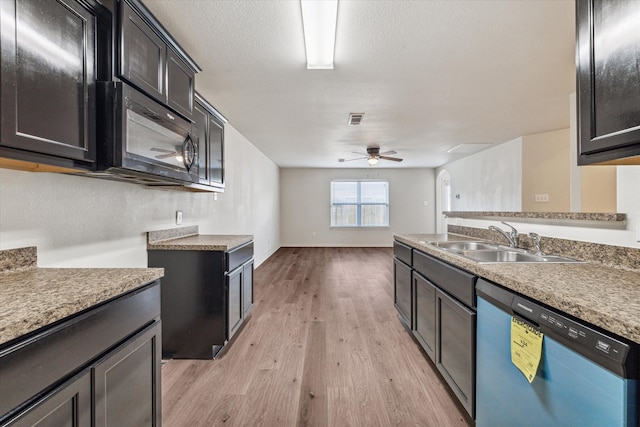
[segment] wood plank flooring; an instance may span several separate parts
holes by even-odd
[[[392,252],[391,248],[281,248],[256,270],[254,278],[254,306],[250,320],[224,355],[216,360],[171,360],[162,367],[163,409],[163,426],[367,426],[468,426],[468,421],[453,400],[435,369],[399,322],[393,303]]]

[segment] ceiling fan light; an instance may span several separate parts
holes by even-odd
[[[374,157],[370,157],[368,160],[368,164],[372,166],[377,164],[378,162],[378,158]]]

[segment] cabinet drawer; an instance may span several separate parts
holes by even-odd
[[[234,270],[249,260],[253,257],[254,249],[254,245],[253,241],[233,249],[227,252],[226,261],[226,271],[230,272]]]
[[[436,285],[459,300],[463,303],[470,307],[475,307],[476,303],[475,294],[475,285],[477,277],[467,272],[452,266],[416,250],[413,255],[413,268]]]
[[[0,418],[6,413],[67,376],[125,338],[131,335],[160,315],[160,282],[156,281],[146,287],[72,318],[58,325],[45,330],[25,341],[0,351],[0,406]]]
[[[399,242],[394,241],[394,256],[401,260],[407,265],[412,266],[412,248]]]

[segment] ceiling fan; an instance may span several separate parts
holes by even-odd
[[[355,154],[359,154],[365,157],[360,157],[348,159],[339,159],[339,162],[345,162],[359,160],[363,159],[367,159],[369,165],[375,165],[380,160],[388,160],[397,162],[401,162],[404,160],[402,158],[394,157],[389,157],[388,155],[396,154],[396,151],[388,151],[380,153],[380,147],[376,146],[371,146],[366,149],[367,153],[353,152]]]

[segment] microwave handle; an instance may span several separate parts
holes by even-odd
[[[196,159],[197,153],[197,148],[190,134],[188,134],[183,143],[182,148],[182,154],[183,162],[188,172],[190,170]]]

